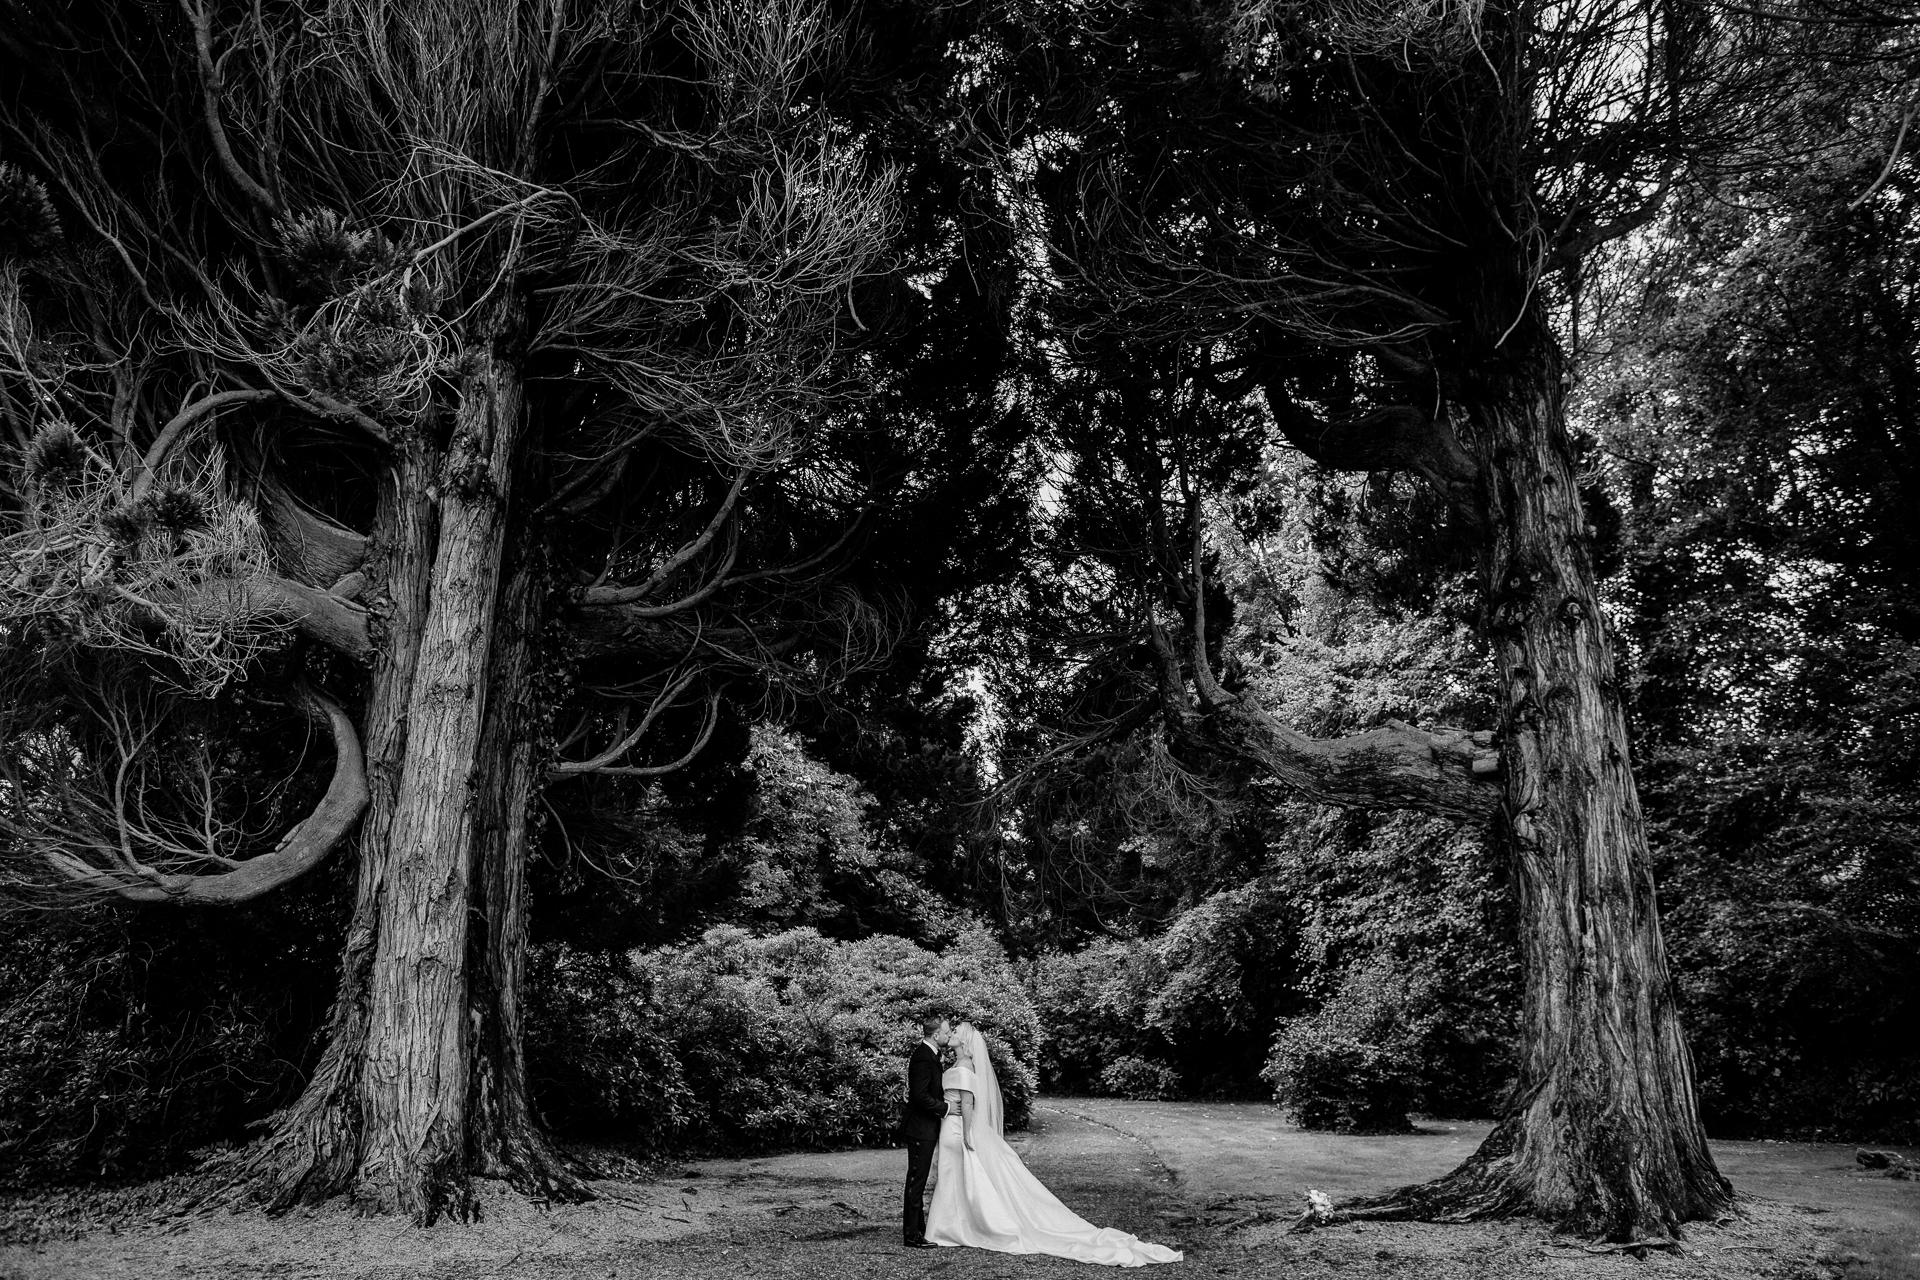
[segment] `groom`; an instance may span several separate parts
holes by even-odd
[[[924,1038],[913,1049],[909,1059],[907,1108],[900,1131],[908,1146],[909,1157],[904,1206],[904,1244],[910,1248],[936,1248],[925,1238],[924,1193],[947,1106],[941,1084],[940,1047],[950,1042],[952,1034],[946,1018],[935,1013],[920,1020]]]

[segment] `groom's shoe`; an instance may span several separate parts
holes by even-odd
[[[938,1246],[929,1241],[924,1238],[904,1241],[904,1247],[918,1249],[922,1249],[937,1248]]]

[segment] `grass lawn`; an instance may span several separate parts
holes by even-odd
[[[1669,1274],[1694,1280],[1920,1280],[1920,1184],[1863,1176],[1852,1163],[1852,1148],[1766,1143],[1716,1143],[1722,1167],[1748,1197],[1732,1221],[1690,1228],[1681,1253],[1653,1251],[1643,1259],[1593,1252],[1532,1222],[1344,1225],[1293,1236],[1284,1231],[1308,1186],[1343,1196],[1435,1177],[1474,1149],[1486,1126],[1471,1122],[1430,1122],[1406,1136],[1358,1137],[1303,1133],[1266,1105],[1041,1099],[1033,1131],[1013,1137],[1025,1161],[1083,1216],[1185,1250],[1187,1261],[1154,1274],[1331,1280],[1378,1276],[1420,1280],[1644,1280]],[[603,1198],[580,1206],[543,1206],[489,1185],[480,1221],[419,1228],[330,1205],[271,1219],[253,1212],[174,1212],[168,1186],[51,1194],[0,1204],[0,1279],[15,1280],[199,1280],[203,1277],[283,1277],[289,1280],[728,1280],[733,1277],[849,1277],[865,1280],[1086,1277],[1084,1264],[969,1250],[906,1251],[898,1243],[903,1151],[878,1149],[697,1162],[652,1178],[598,1183]]]

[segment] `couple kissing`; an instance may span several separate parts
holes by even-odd
[[[909,1054],[906,1114],[900,1129],[909,1153],[903,1221],[906,1247],[964,1246],[1017,1254],[1049,1254],[1097,1264],[1129,1267],[1182,1260],[1182,1254],[1115,1229],[1095,1227],[1071,1211],[1032,1174],[1005,1140],[1003,1101],[987,1038],[969,1021],[952,1022],[945,1014],[931,1014],[920,1021],[922,1037]],[[942,1071],[940,1049],[951,1046],[954,1064]],[[935,1175],[930,1205],[925,1198],[929,1172]]]

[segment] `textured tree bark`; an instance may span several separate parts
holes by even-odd
[[[1557,355],[1550,350],[1531,367],[1517,370],[1472,413],[1491,536],[1483,560],[1488,632],[1500,664],[1504,795],[1496,822],[1511,852],[1517,889],[1524,968],[1523,1059],[1513,1108],[1470,1160],[1437,1183],[1404,1190],[1373,1206],[1378,1217],[1404,1211],[1441,1220],[1529,1212],[1571,1230],[1619,1240],[1671,1238],[1682,1222],[1714,1216],[1730,1203],[1731,1188],[1713,1165],[1697,1110],[1690,1057],[1675,1008],[1608,629],[1597,595],[1585,521],[1565,427]]]
[[[463,381],[450,444],[439,479],[440,531],[431,574],[428,605],[407,705],[406,744],[378,913],[362,1089],[364,1133],[355,1195],[364,1208],[430,1221],[443,1211],[468,1212],[467,1112],[471,1046],[468,1010],[468,914],[472,899],[478,753],[485,711],[512,462],[522,409],[516,369],[499,351],[478,350]]]
[[[540,1129],[528,1095],[522,1041],[528,815],[537,782],[538,698],[533,687],[547,595],[533,531],[515,526],[513,549],[505,552],[509,474],[519,433],[519,392],[511,369],[497,364],[467,383],[452,449],[444,462],[420,434],[404,442],[378,508],[366,574],[377,587],[372,605],[375,662],[366,707],[371,802],[362,830],[359,883],[326,1050],[308,1087],[248,1166],[265,1177],[265,1199],[275,1210],[351,1191],[367,1209],[404,1211],[421,1220],[468,1205],[469,1174],[506,1178],[527,1192],[555,1198],[584,1198],[586,1187]]]
[[[250,1162],[269,1208],[275,1211],[338,1194],[351,1186],[360,1163],[363,1108],[361,1090],[370,1008],[371,974],[393,817],[397,806],[407,734],[406,713],[427,609],[438,522],[430,491],[435,469],[433,452],[417,435],[401,446],[379,493],[367,567],[372,582],[374,658],[365,705],[364,732],[370,802],[360,831],[357,888],[322,1058],[298,1101],[278,1118],[272,1135]]]
[[[480,750],[481,779],[476,834],[479,897],[470,954],[473,977],[470,996],[475,1042],[470,1099],[471,1165],[479,1175],[507,1179],[524,1191],[552,1198],[583,1199],[586,1188],[544,1134],[532,1110],[525,1069],[522,1003],[525,976],[526,886],[530,814],[538,783],[545,702],[536,686],[538,651],[547,602],[545,563],[536,533],[516,522],[509,548],[495,636],[490,696]]]

